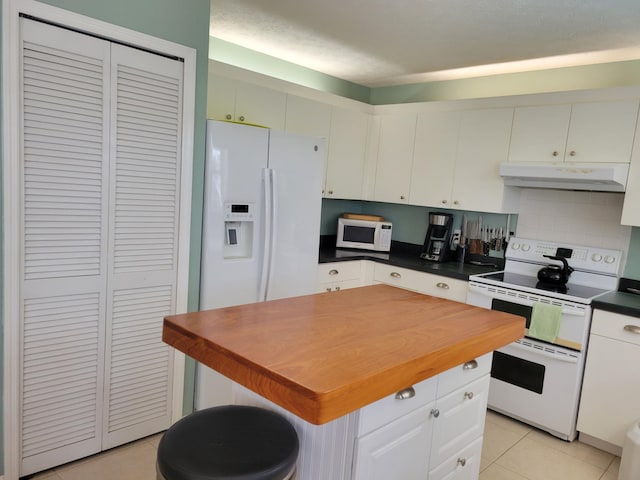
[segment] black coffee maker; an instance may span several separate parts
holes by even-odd
[[[447,261],[451,254],[450,247],[450,243],[452,231],[453,215],[451,214],[436,212],[429,213],[429,223],[423,249],[420,257],[424,259],[436,262],[440,262]]]

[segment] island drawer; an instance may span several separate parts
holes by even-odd
[[[493,353],[489,353],[468,361],[456,367],[449,369],[438,376],[438,387],[437,396],[441,397],[465,385],[482,377],[490,372],[492,363]]]
[[[358,429],[357,428],[358,436],[361,436],[434,401],[436,397],[437,384],[437,377],[432,377],[407,388],[396,393],[388,396],[362,408],[359,412]]]
[[[640,345],[640,318],[628,316],[611,312],[599,310],[595,310],[593,316],[591,330],[591,334],[597,335],[637,345]]]

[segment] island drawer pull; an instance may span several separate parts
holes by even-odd
[[[469,370],[476,369],[478,366],[478,362],[474,359],[463,364],[463,370]]]
[[[397,272],[391,272],[390,275],[391,277],[399,279],[400,277],[401,279],[401,274]]]
[[[339,274],[339,271],[336,269],[332,269],[327,273],[332,276]]]
[[[416,393],[414,388],[411,386],[409,387],[404,389],[400,391],[395,394],[395,399],[402,400],[409,399],[414,397]]]
[[[634,325],[625,325],[624,330],[635,334],[640,334],[640,326]]]
[[[636,288],[629,287],[625,290],[627,290],[627,292],[638,295],[640,295],[640,289]]]
[[[466,465],[466,459],[464,458],[458,458],[457,460],[457,464],[463,467]]]
[[[446,283],[442,282],[438,282],[436,285],[436,287],[443,289],[450,289],[450,286]]]
[[[473,399],[474,395],[474,393],[472,392],[465,392],[464,395],[464,397],[470,400]]]
[[[433,417],[438,418],[440,414],[439,410],[437,409],[432,409],[430,412],[430,413]]]

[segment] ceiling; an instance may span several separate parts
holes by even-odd
[[[597,63],[636,59],[640,59],[640,0],[211,0],[210,36],[367,87],[387,86]]]

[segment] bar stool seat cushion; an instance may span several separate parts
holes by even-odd
[[[283,416],[265,409],[247,406],[231,405],[198,410],[178,421],[166,431],[159,444],[157,455],[157,467],[160,474],[167,480],[282,480],[294,469],[299,449],[298,437],[293,427]]]

